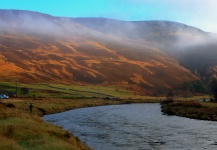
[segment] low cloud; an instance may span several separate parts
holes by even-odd
[[[161,10],[165,10],[163,14],[159,14],[161,20],[168,20],[175,21],[183,23],[200,28],[201,29],[210,32],[216,32],[217,34],[217,11],[216,7],[217,5],[217,1],[215,0],[179,0],[181,1],[173,0],[127,0],[127,2],[132,4],[133,5],[140,5],[138,6],[144,5],[145,8],[146,6],[147,5],[153,7],[153,10],[157,10],[157,11],[161,12]],[[150,13],[145,15],[152,15],[150,14],[155,12],[153,12],[148,12]]]

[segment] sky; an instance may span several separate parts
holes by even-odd
[[[158,20],[163,20],[174,21],[182,23],[199,28],[205,31],[209,32],[213,32],[217,33],[217,0],[0,0],[0,9],[10,9],[27,10],[39,12],[49,14],[54,16],[69,17],[100,17],[116,19],[128,21],[135,21]]]

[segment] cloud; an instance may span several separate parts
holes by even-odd
[[[159,11],[158,16],[154,16],[158,19],[175,21],[183,23],[200,28],[203,30],[210,32],[216,32],[217,34],[217,11],[216,7],[217,5],[217,1],[215,0],[179,0],[181,1],[173,0],[125,0],[125,2],[130,3],[133,5],[141,6],[148,7],[146,6],[152,7],[152,11]],[[154,13],[154,12],[149,12],[145,14],[146,16],[155,14]]]
[[[217,1],[213,0],[183,0],[175,3],[170,0],[170,1],[173,5],[178,11],[176,12],[178,16],[182,12],[186,15],[181,19],[185,20],[186,23],[200,28],[206,31],[213,32],[217,32],[217,11],[216,7],[217,5]],[[178,4],[178,8],[177,6]]]

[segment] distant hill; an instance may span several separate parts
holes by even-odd
[[[193,72],[197,71],[197,75],[199,75],[202,77],[217,77],[217,71],[216,73],[217,63],[217,34],[209,33],[203,31],[194,27],[188,26],[180,23],[168,21],[133,21],[129,22],[123,21],[104,18],[75,18],[74,20],[79,23],[87,27],[103,33],[108,34],[115,36],[119,36],[124,37],[130,39],[148,42],[149,44],[162,50],[166,52],[170,55],[176,58],[181,64],[189,69]]]
[[[179,23],[175,22],[167,21],[123,21],[111,19],[103,18],[75,18],[74,21],[78,22],[78,23],[87,27],[106,34],[125,37],[126,38],[134,39],[152,42],[156,42],[159,44],[171,44],[171,42],[175,42],[179,40],[181,37],[190,38],[192,37],[190,36],[198,35],[202,36],[206,35],[206,33],[199,29]]]
[[[150,89],[162,89],[179,87],[184,82],[188,82],[197,80],[199,79],[187,69],[180,65],[178,60],[170,55],[170,49],[166,50],[166,45],[175,41],[178,34],[176,30],[180,28],[180,33],[188,35],[190,31],[206,36],[206,33],[198,29],[178,23],[156,21],[140,22],[128,22],[108,19],[94,18],[72,18],[56,17],[45,14],[27,11],[11,10],[0,10],[0,62],[1,66],[0,71],[0,81],[15,81],[31,83],[36,82],[58,82],[72,84],[112,84],[134,86]]]

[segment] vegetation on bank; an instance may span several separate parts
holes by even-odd
[[[40,149],[47,150],[76,150],[87,150],[89,149],[85,144],[81,143],[78,139],[74,137],[67,131],[63,130],[63,129],[44,122],[38,115],[39,114],[37,108],[33,108],[33,113],[30,113],[29,108],[29,103],[34,101],[32,100],[15,100],[15,102],[12,100],[5,100],[0,103],[0,110],[1,108],[0,115],[0,150],[21,150],[26,149],[36,150]],[[47,102],[40,102],[45,104]]]
[[[217,103],[215,102],[202,102],[188,101],[185,101],[181,102],[177,102],[163,103],[161,107],[164,114],[170,115],[174,115],[191,118],[193,119],[208,120],[213,121],[217,121]]]
[[[44,122],[40,117],[46,114],[50,114],[64,111],[77,108],[89,107],[105,105],[125,104],[134,103],[160,102],[162,98],[151,97],[153,98],[147,97],[143,99],[110,99],[106,98],[102,99],[98,99],[94,98],[90,99],[66,99],[44,98],[16,98],[0,101],[0,140],[1,140],[0,147],[1,150],[14,149],[12,150],[30,149],[34,150],[39,149],[49,150],[58,149],[83,150],[90,149],[82,143],[75,137],[67,131],[66,131],[61,128]],[[28,106],[32,103],[33,104],[32,113],[30,111],[30,107]],[[200,97],[196,97],[191,99],[191,100],[202,98]]]
[[[97,106],[105,105],[124,104],[134,103],[155,102],[160,102],[161,98],[157,99],[154,97],[143,97],[137,96],[123,89],[115,89],[115,87],[100,87],[100,91],[98,87],[86,87],[78,86],[72,87],[61,85],[25,85],[21,84],[17,85],[14,83],[1,83],[1,90],[6,92],[11,93],[17,92],[18,97],[12,98],[5,100],[0,101],[0,141],[0,150],[6,150],[10,149],[15,150],[28,149],[36,150],[40,149],[47,150],[68,150],[66,149],[75,150],[85,150],[89,149],[85,144],[81,142],[75,137],[67,131],[66,131],[61,128],[44,122],[40,117],[44,115],[49,114],[61,112],[72,109],[79,108]],[[122,95],[122,97],[129,97],[125,99],[118,97],[117,99],[116,95]],[[33,104],[32,112],[30,112],[30,104]],[[96,98],[97,94],[99,97],[103,96],[103,98]],[[78,97],[74,96],[77,92]],[[84,95],[81,98],[80,95]]]
[[[44,115],[61,112],[72,109],[105,105],[125,104],[136,103],[161,102],[166,97],[155,97],[136,95],[132,92],[130,92],[123,88],[115,86],[72,86],[53,84],[31,84],[11,83],[5,82],[0,84],[0,91],[2,92],[11,94],[10,96],[14,97],[7,100],[0,101],[0,141],[1,139],[0,149],[4,150],[11,149],[15,150],[28,149],[37,150],[35,149],[53,150],[57,149],[84,150],[89,149],[86,145],[67,131],[61,128],[44,122],[40,117]],[[190,97],[178,97],[174,98],[174,93],[170,91],[167,94],[167,98],[171,97],[177,101],[193,101],[205,98],[204,96]],[[29,104],[33,104],[32,112],[30,112]]]
[[[165,114],[170,115],[174,115],[186,117],[196,119],[206,120],[217,121],[217,79],[212,79],[208,85],[210,93],[212,93],[213,97],[214,98],[204,98],[199,101],[180,101],[178,102],[173,100],[173,94],[170,93],[165,101],[161,102],[162,106],[161,104],[162,112]]]
[[[134,94],[136,93],[128,90],[122,86],[114,85],[74,85],[54,84],[47,84],[43,83],[39,84],[26,84],[15,82],[0,82],[0,93],[3,93],[13,97],[15,95],[19,97],[26,98],[24,97],[33,98],[63,98],[67,99],[88,98],[118,98],[116,97],[123,99],[130,98],[134,98],[138,99],[142,98],[146,98],[146,96],[142,96],[138,94]]]

